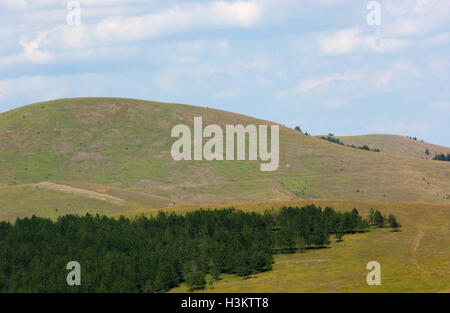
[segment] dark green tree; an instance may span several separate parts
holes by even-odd
[[[401,226],[400,223],[398,223],[395,216],[391,214],[390,214],[388,218],[388,223],[390,227],[391,227],[393,231],[398,231]]]
[[[379,210],[376,210],[374,216],[374,225],[377,227],[383,227],[385,224],[385,218]]]

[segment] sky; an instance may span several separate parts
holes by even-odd
[[[298,126],[312,134],[354,135],[378,133],[398,134],[450,147],[450,0],[242,0],[238,1],[166,0],[0,0],[0,112],[35,102],[70,97],[123,97],[206,106],[244,114],[280,123],[290,127]]]

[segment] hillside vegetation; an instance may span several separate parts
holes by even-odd
[[[0,221],[9,221],[13,222],[18,218],[28,217],[35,214],[41,217],[46,217],[54,219],[60,215],[71,214],[84,214],[88,212],[108,215],[121,212],[125,210],[132,210],[132,207],[121,206],[117,204],[103,201],[97,199],[85,197],[80,195],[58,192],[34,187],[21,185],[22,186],[8,187],[6,186],[0,187]]]
[[[348,137],[341,137],[343,142],[357,146],[369,145],[371,149],[379,148],[381,152],[368,151],[344,146],[310,136],[280,125],[280,166],[276,172],[260,172],[260,161],[173,161],[169,151],[175,139],[170,137],[172,127],[178,124],[193,126],[194,116],[203,116],[203,125],[270,124],[269,122],[238,114],[201,107],[118,98],[79,98],[36,103],[0,114],[0,221],[12,221],[34,214],[54,220],[29,220],[18,225],[12,239],[22,238],[20,227],[29,225],[58,225],[57,219],[59,215],[93,213],[112,217],[116,220],[103,218],[107,225],[138,223],[133,218],[143,215],[152,219],[161,211],[188,215],[201,208],[235,208],[246,213],[314,204],[323,208],[330,206],[341,212],[350,212],[354,207],[365,219],[372,208],[387,215],[394,214],[402,225],[401,231],[394,233],[385,227],[344,237],[344,242],[337,242],[331,235],[329,249],[310,249],[305,253],[275,254],[271,271],[255,271],[244,279],[235,271],[221,271],[220,279],[204,291],[241,292],[327,292],[332,291],[433,292],[450,290],[450,237],[448,225],[450,218],[450,163],[431,160],[435,153],[447,153],[448,149],[434,150],[433,145],[398,136],[383,136],[396,140],[377,145],[375,141],[353,141]],[[372,260],[381,262],[382,286],[367,286],[365,265]],[[172,284],[159,288],[141,281],[142,290],[164,290],[177,285]],[[27,290],[19,275],[13,282],[18,289]],[[190,287],[182,283],[170,291],[186,291]],[[8,232],[15,226],[3,223],[3,231]],[[419,154],[429,148],[429,158]],[[124,287],[117,285],[110,288],[116,290]],[[121,214],[132,219],[125,222]],[[80,244],[88,243],[89,235]],[[66,261],[60,258],[56,266]],[[48,235],[44,228],[40,235]],[[86,218],[88,226],[93,221]]]
[[[395,135],[371,134],[373,135],[347,136],[336,136],[336,138],[340,139],[346,144],[352,144],[356,146],[361,146],[366,145],[373,149],[380,149],[381,152],[390,153],[398,155],[415,157],[427,159],[432,159],[434,155],[443,153],[445,154],[450,153],[450,148],[437,145],[422,141],[420,139]],[[428,149],[428,155],[426,152]]]
[[[328,207],[324,209],[310,205],[305,207],[285,207],[278,211],[269,211],[262,214],[248,213],[232,209],[212,210],[199,210],[182,215],[161,213],[154,217],[141,217],[131,220],[125,218],[115,219],[87,214],[83,217],[70,215],[58,218],[56,222],[34,216],[30,219],[19,219],[13,224],[0,221],[0,292],[156,292],[167,291],[184,281],[191,290],[204,289],[206,285],[206,275],[212,276],[209,286],[223,274],[233,274],[243,277],[270,270],[273,262],[273,254],[328,247],[332,233],[341,241],[343,235],[369,231],[369,225],[384,226],[382,213],[376,210],[368,220],[363,219],[355,208],[351,212],[339,213]],[[83,264],[83,284],[74,287],[68,285],[62,277],[62,270],[69,260],[77,260],[78,264]]]
[[[450,292],[450,232],[448,226],[450,219],[450,204],[439,204],[358,200],[293,200],[291,201],[274,201],[220,204],[219,207],[234,205],[237,209],[252,212],[262,212],[267,209],[276,209],[286,206],[302,206],[312,204],[324,207],[331,206],[342,213],[356,207],[361,215],[367,217],[371,208],[381,211],[385,214],[394,214],[402,225],[401,231],[393,234],[391,230],[386,228],[375,229],[369,232],[345,236],[342,242],[331,241],[331,249],[317,249],[301,253],[275,255],[272,271],[256,274],[247,279],[232,275],[225,274],[212,287],[204,290],[206,292],[277,292],[285,293],[304,292]],[[366,282],[366,276],[369,272],[366,268],[368,261],[378,261],[381,266],[381,286],[369,286]],[[186,212],[195,211],[200,206],[185,206],[178,208],[166,209]],[[172,292],[181,292],[188,291],[185,284],[172,290]],[[213,208],[214,204],[201,206]],[[149,211],[143,214],[154,214]]]
[[[317,198],[406,201],[448,202],[450,195],[450,163],[407,157],[383,152],[377,153],[345,147],[306,135],[280,125],[280,166],[276,172],[260,172],[260,161],[174,161],[170,154],[171,145],[176,139],[170,136],[171,128],[178,124],[185,124],[193,128],[194,116],[203,116],[203,125],[217,124],[223,127],[227,124],[271,124],[269,122],[233,113],[207,108],[178,104],[116,98],[76,98],[36,103],[0,114],[0,184],[10,187],[47,182],[104,193],[124,200],[123,210],[154,208],[185,203],[208,203],[234,201],[298,199]],[[30,207],[30,214],[36,212]]]

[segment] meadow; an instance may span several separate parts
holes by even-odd
[[[362,216],[367,216],[370,208],[379,209],[388,214],[393,213],[402,225],[401,231],[394,233],[388,228],[374,229],[370,232],[345,236],[342,242],[332,241],[330,248],[311,250],[301,253],[276,255],[273,270],[255,275],[247,279],[243,279],[234,275],[223,275],[221,280],[214,283],[212,288],[206,289],[202,292],[281,292],[285,293],[306,292],[450,292],[450,232],[448,227],[450,219],[450,205],[398,202],[327,200],[302,200],[297,201],[261,202],[234,204],[236,208],[260,212],[269,208],[275,208],[287,205],[300,205],[314,203],[323,207],[329,205],[338,210],[346,210],[356,207]],[[369,286],[366,282],[366,275],[370,272],[366,268],[367,263],[373,260],[381,263],[381,286]],[[187,288],[183,285],[171,290],[171,292],[185,292]],[[186,207],[182,210],[189,211],[195,209],[194,207]]]
[[[88,213],[97,214],[95,213],[106,215],[120,212],[124,210],[122,206],[96,199],[68,193],[57,192],[50,190],[42,189],[30,186],[17,186],[13,187],[7,186],[0,186],[0,221],[8,221],[13,222],[18,218],[30,217],[34,214],[41,217],[55,219],[59,216],[67,214],[84,214]]]
[[[171,137],[171,130],[175,125],[184,124],[193,129],[194,117],[202,116],[204,125],[216,124],[222,128],[226,125],[273,125],[274,123],[230,112],[195,106],[118,98],[74,98],[37,103],[25,106],[0,114],[0,183],[11,186],[47,182],[58,183],[92,190],[91,186],[113,192],[114,188],[152,195],[154,199],[145,202],[144,206],[162,207],[161,198],[169,198],[170,202],[203,203],[305,198],[432,202],[449,203],[450,171],[449,163],[390,153],[385,144],[379,153],[345,147],[310,136],[280,125],[280,163],[276,172],[260,172],[260,161],[228,161],[173,161],[170,150],[176,139]],[[423,153],[425,149],[419,141],[407,142]]]

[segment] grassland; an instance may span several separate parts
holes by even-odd
[[[377,153],[344,147],[314,137],[306,136],[285,126],[280,126],[280,166],[276,172],[260,172],[260,161],[173,161],[170,155],[170,148],[175,139],[170,137],[171,128],[179,123],[193,127],[193,116],[202,116],[204,125],[217,124],[223,127],[227,124],[268,124],[272,123],[237,114],[201,107],[178,104],[116,98],[79,98],[40,102],[0,114],[0,184],[12,186],[45,182],[57,183],[93,191],[106,190],[106,194],[124,199],[138,209],[153,208],[167,206],[171,203],[211,203],[265,200],[282,200],[316,198],[393,201],[412,201],[450,203],[450,164],[388,153]]]
[[[299,201],[282,201],[227,204],[240,209],[260,212],[270,208],[278,208],[285,205],[301,205],[312,203],[323,206],[329,205],[341,210],[349,210],[355,206],[364,217],[370,208],[379,209],[387,214],[391,213],[397,216],[403,226],[401,231],[395,233],[386,228],[373,230],[367,233],[344,236],[344,242],[332,242],[331,247],[327,249],[311,250],[303,253],[276,255],[273,270],[255,275],[248,279],[243,279],[233,275],[223,275],[220,280],[213,284],[213,289],[207,288],[204,292],[374,292],[442,292],[450,289],[450,232],[448,226],[450,219],[450,206],[443,204],[365,201],[331,200],[303,200]],[[373,259],[381,264],[382,286],[367,286],[366,281],[366,264]],[[199,209],[193,206],[177,208],[177,212]],[[186,286],[180,286],[170,292],[187,292]]]
[[[92,198],[72,194],[53,191],[30,186],[18,186],[12,187],[3,185],[0,189],[0,221],[8,221],[13,222],[18,218],[29,217],[34,214],[41,217],[45,217],[55,219],[60,215],[71,214],[84,214],[86,213],[106,215],[121,212],[128,209],[131,210],[131,207],[125,207],[112,203]]]
[[[373,135],[350,136],[336,136],[346,144],[360,146],[366,145],[373,149],[379,149],[383,152],[399,155],[415,157],[425,159],[432,159],[434,155],[443,153],[445,154],[450,153],[450,148],[437,145],[422,141],[420,139],[416,140],[407,137],[396,135],[372,134]],[[429,155],[424,152],[428,149]]]
[[[249,124],[259,125],[272,123],[233,113],[187,105],[114,98],[82,98],[57,100],[33,104],[0,114],[0,220],[14,221],[18,217],[35,215],[52,218],[69,213],[86,213],[133,217],[142,214],[154,214],[160,210],[181,213],[201,208],[234,207],[244,210],[260,212],[285,205],[301,205],[313,203],[323,206],[328,205],[340,210],[357,208],[363,216],[372,208],[395,214],[403,225],[402,232],[392,233],[385,229],[345,237],[342,243],[333,242],[331,248],[287,255],[277,255],[273,270],[245,280],[232,276],[227,276],[215,283],[212,292],[337,292],[355,291],[408,292],[434,292],[450,290],[450,162],[439,162],[425,158],[425,151],[444,153],[448,148],[435,146],[398,136],[380,136],[341,137],[346,144],[367,145],[382,151],[378,153],[345,147],[280,126],[280,166],[276,172],[260,172],[260,161],[203,161],[175,162],[170,155],[170,146],[175,139],[170,137],[171,128],[179,123],[193,127],[194,116],[202,116],[204,125]],[[372,260],[380,261],[382,268],[382,285],[378,287],[366,286],[366,263]],[[46,189],[33,187],[47,181],[62,187]],[[120,198],[118,203],[108,201],[109,197]],[[182,286],[171,291],[185,291]]]

